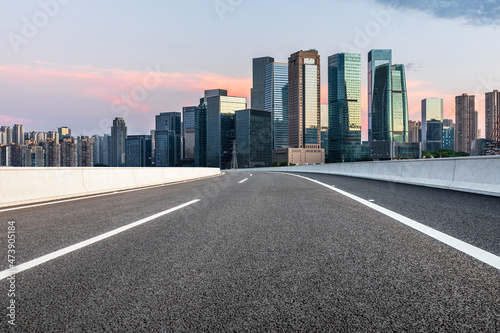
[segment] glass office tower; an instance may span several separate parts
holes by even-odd
[[[443,148],[443,100],[439,98],[429,98],[421,100],[422,132],[422,150],[435,151]]]
[[[328,74],[329,110],[328,157],[330,161],[357,161],[361,159],[361,64],[361,54],[353,54],[341,53],[333,55],[328,58]]]
[[[155,143],[155,167],[175,167],[179,161],[181,156],[181,112],[165,112],[156,116]]]
[[[274,62],[274,58],[266,56],[267,57],[254,58],[252,62],[253,66],[252,68],[253,76],[253,86],[251,89],[251,105],[252,109],[257,110],[265,110],[265,93],[267,65]]]
[[[265,90],[265,106],[264,110],[271,113],[273,121],[272,125],[273,143],[273,149],[288,145],[288,64],[272,62],[266,65]]]
[[[269,167],[272,163],[272,114],[269,112],[250,109],[236,111],[235,121],[236,137],[236,146],[239,168],[264,167]]]
[[[320,56],[316,50],[309,50],[296,52],[289,57],[288,65],[289,79],[288,97],[289,103],[289,146],[293,148],[301,148],[317,146],[319,149],[321,140],[320,134]]]
[[[229,169],[231,165],[232,150],[233,142],[235,139],[235,132],[234,121],[235,111],[247,109],[246,98],[242,97],[219,96],[207,97],[207,166],[225,169]]]
[[[368,120],[369,132],[368,130],[372,158],[377,159],[394,159],[396,153],[391,142],[402,143],[408,142],[408,108],[406,82],[404,65],[392,65],[392,50],[371,50],[368,55]]]

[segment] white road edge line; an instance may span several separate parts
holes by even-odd
[[[92,238],[43,256],[32,260],[9,269],[0,272],[0,281],[10,276],[37,266],[54,259],[75,251],[95,243],[133,228],[183,208],[184,208],[201,200],[199,198],[175,207],[156,214],[105,233],[101,235]]]
[[[248,178],[245,179],[239,182],[239,184],[240,184],[248,180]]]
[[[89,195],[84,195],[79,197],[68,199],[57,200],[48,202],[44,202],[36,204],[32,204],[24,206],[13,207],[13,208],[0,209],[0,213],[5,212],[24,209],[56,204],[69,202],[88,199],[100,197],[131,192],[151,189],[155,188],[168,186],[175,185],[202,180],[218,177],[223,175],[226,173],[222,173],[217,175],[189,180],[175,182],[157,185],[153,185],[144,187],[130,189],[126,190],[118,191],[108,193]]]
[[[302,178],[316,183],[350,198],[379,212],[400,222],[437,240],[454,248],[459,251],[475,258],[480,261],[500,270],[500,257],[472,245],[439,231],[399,214],[370,202],[349,193],[315,180],[303,176],[287,173],[286,174]]]

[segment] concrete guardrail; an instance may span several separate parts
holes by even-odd
[[[413,160],[371,162],[343,163],[287,167],[260,168],[250,169],[254,172],[259,171],[321,173],[372,179],[455,190],[488,195],[500,196],[500,156],[488,156],[486,157],[474,157],[444,158]]]
[[[12,168],[0,168],[0,207],[4,207],[62,199],[144,187],[163,184],[179,182],[213,176],[220,174],[220,169],[214,168]]]

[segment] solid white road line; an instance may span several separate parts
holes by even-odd
[[[103,234],[62,249],[27,262],[6,270],[0,272],[0,281],[10,276],[37,266],[51,260],[75,251],[90,245],[128,230],[148,222],[175,211],[186,207],[201,200],[199,198],[156,214],[132,223],[121,227]]]
[[[500,257],[486,251],[441,232],[387,209],[349,193],[315,180],[303,176],[292,174],[288,174],[298,177],[309,180],[350,198],[379,212],[396,220],[435,239],[456,249],[461,252],[473,257],[480,261],[500,270]]]
[[[155,188],[168,186],[175,185],[213,178],[222,176],[226,173],[222,173],[217,175],[189,180],[182,181],[171,183],[162,184],[143,187],[125,190],[93,195],[82,195],[84,196],[69,199],[65,199],[36,204],[33,204],[25,206],[21,206],[10,208],[4,209],[0,209],[0,213],[5,212],[24,209],[42,206],[82,200],[99,197],[112,195],[125,193],[137,191],[146,190]]]
[[[248,178],[245,179],[239,182],[239,184],[240,184],[248,180]]]

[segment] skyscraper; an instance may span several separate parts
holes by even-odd
[[[15,124],[13,128],[13,142],[18,145],[23,145],[25,141],[24,138],[24,126],[21,124]]]
[[[112,162],[111,167],[120,167],[125,166],[125,141],[127,134],[127,128],[125,122],[123,118],[118,117],[113,120],[113,125],[111,129],[112,146],[111,149]]]
[[[181,158],[181,112],[165,112],[156,116],[155,143],[155,167],[175,167]]]
[[[58,128],[59,138],[60,140],[71,137],[71,129],[68,127],[60,127]]]
[[[264,110],[272,114],[272,123],[273,149],[288,145],[288,64],[274,62],[266,64],[265,87],[265,106]]]
[[[219,96],[207,97],[207,166],[225,169],[229,169],[231,165],[232,149],[235,138],[235,125],[234,123],[235,111],[239,110],[243,110],[247,108],[246,97],[234,97],[217,95]]]
[[[222,89],[214,89],[210,90],[204,90],[204,97],[200,98],[200,103],[195,111],[195,167],[207,167],[207,106],[208,98],[218,96],[227,96],[227,91]]]
[[[267,64],[274,63],[274,58],[265,56],[267,57],[253,58],[253,87],[251,90],[251,105],[252,109],[259,110],[265,110],[265,91],[266,69]]]
[[[392,65],[392,50],[371,50],[368,54],[368,131],[370,144],[371,156],[374,159],[392,159],[396,157],[395,145],[391,142],[404,143],[408,141],[408,108],[405,72],[404,65]]]
[[[455,117],[456,121],[455,128],[455,151],[460,152],[464,152],[471,153],[471,143],[476,137],[475,122],[475,96],[464,93],[460,96],[456,96],[455,101]]]
[[[195,118],[196,106],[191,106],[187,107],[183,107],[183,149],[184,153],[183,159],[194,159],[195,155]]]
[[[13,135],[12,128],[11,128],[8,126],[2,126],[0,129],[0,131],[5,133],[5,144],[7,145],[11,145],[13,142]]]
[[[455,127],[452,119],[443,119],[443,149],[455,150],[454,143],[455,131]]]
[[[132,135],[126,137],[126,167],[152,167],[152,139],[151,135]]]
[[[486,132],[484,137],[489,140],[493,140],[493,135],[495,130],[497,126],[500,126],[500,94],[498,90],[494,90],[493,92],[489,92],[485,94],[485,128]]]
[[[420,121],[415,121],[409,120],[408,123],[408,142],[412,143],[415,142],[420,142],[421,130],[422,125]]]
[[[361,54],[356,54],[340,53],[328,57],[328,87],[329,115],[328,152],[329,160],[343,161],[348,162],[361,160]]]
[[[314,146],[319,148],[320,144],[320,129],[321,125],[320,120],[320,56],[316,50],[310,50],[306,51],[300,51],[291,55],[288,60],[289,86],[288,90],[289,104],[289,146],[293,148],[303,148]]]
[[[421,100],[422,128],[422,150],[435,151],[442,149],[443,136],[442,134],[443,126],[443,100],[439,98],[429,98]]]
[[[272,162],[272,152],[271,113],[264,111],[250,109],[236,111],[235,116],[236,144],[236,148],[239,168],[260,167],[271,166]]]

